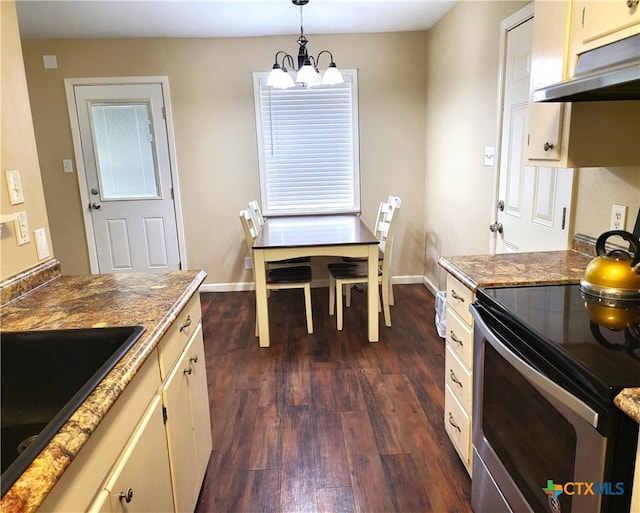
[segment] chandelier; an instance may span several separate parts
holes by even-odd
[[[334,62],[332,52],[323,49],[315,58],[309,55],[306,46],[308,42],[303,30],[303,16],[302,9],[310,0],[291,0],[293,4],[300,7],[300,35],[297,41],[299,47],[296,63],[291,55],[284,51],[278,51],[275,55],[273,68],[267,79],[267,85],[275,88],[284,89],[296,86],[296,82],[306,86],[311,86],[321,84],[339,84],[344,82],[344,78]],[[324,54],[329,54],[330,62],[321,79],[318,70],[319,59]],[[295,81],[288,72],[287,66],[292,70],[297,72]]]

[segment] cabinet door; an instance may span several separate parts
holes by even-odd
[[[163,386],[163,399],[167,411],[166,432],[169,450],[171,473],[175,499],[175,510],[181,512],[194,510],[203,476],[199,471],[201,464],[199,460],[203,455],[198,456],[192,406],[194,391],[203,380],[193,380],[203,372],[194,371],[195,366],[204,366],[204,353],[193,352],[194,348],[202,344],[201,324],[199,324],[192,338]],[[208,421],[209,406],[207,398],[206,412]],[[207,393],[205,376],[204,381],[204,393]],[[199,357],[197,362],[190,361],[195,356]],[[210,437],[210,426],[207,427]]]
[[[169,463],[160,397],[156,395],[131,439],[106,486],[110,496],[111,511],[115,513],[144,512],[153,513],[173,511],[173,499],[169,469]]]
[[[640,32],[640,5],[636,4],[627,5],[627,0],[592,1],[578,0],[573,3],[574,14],[572,30],[576,32],[576,52],[578,53],[604,45]]]
[[[535,5],[531,67],[531,93],[540,88],[564,80],[565,58],[568,45],[567,24],[569,17],[568,2],[547,2],[537,1]],[[527,159],[532,160],[556,161],[561,158],[562,144],[562,133],[565,107],[564,103],[530,103],[528,144],[527,149]]]
[[[205,474],[212,450],[212,442],[210,412],[206,367],[202,330],[201,326],[196,332],[186,353],[193,372],[190,376],[191,384],[191,396],[192,418],[193,422],[198,475],[202,478]],[[198,485],[202,484],[200,479]]]

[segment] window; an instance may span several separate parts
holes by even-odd
[[[263,211],[267,215],[356,212],[360,210],[359,179],[357,94],[357,79],[356,70],[341,70],[345,80],[344,84],[304,88],[300,86],[289,89],[274,89],[266,85],[268,73],[254,73],[254,91],[259,157],[259,169]]]

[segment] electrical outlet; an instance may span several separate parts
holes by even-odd
[[[39,262],[45,259],[50,256],[47,240],[45,228],[41,228],[34,230],[35,241],[38,258]]]
[[[30,238],[27,217],[27,215],[25,211],[15,213],[15,218],[14,223],[16,239],[19,246],[30,242]]]
[[[252,261],[251,257],[245,257],[244,262],[244,268],[245,270],[249,270],[252,269]]]
[[[626,225],[627,206],[614,204],[612,208],[610,227],[611,230],[624,230]]]

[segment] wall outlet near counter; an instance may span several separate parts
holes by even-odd
[[[45,228],[41,228],[34,230],[35,243],[38,257],[38,260],[41,261],[45,259],[50,256],[47,240]]]
[[[610,227],[611,230],[625,230],[626,222],[627,206],[614,204],[612,208]]]

